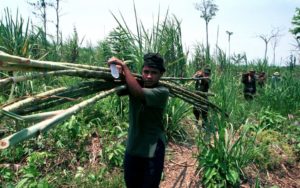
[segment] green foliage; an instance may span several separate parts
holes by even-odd
[[[239,128],[239,131],[235,130],[233,124],[224,124],[224,120],[216,118],[214,122],[215,122],[214,126],[217,126],[217,132],[210,133],[207,131],[202,135],[198,138],[199,156],[198,154],[199,168],[203,169],[202,181],[205,187],[239,187],[240,181],[240,177],[242,173],[242,169],[253,161],[253,154],[256,153],[253,145],[256,137],[249,137],[249,129],[247,126]],[[212,134],[212,141],[209,135]]]
[[[110,46],[111,52],[111,56],[114,56],[120,58],[118,59],[126,60],[128,67],[134,72],[138,72],[140,69],[133,63],[138,61],[135,52],[134,54],[135,50],[131,42],[129,37],[128,39],[128,31],[123,30],[121,27],[118,27],[111,32],[110,33],[108,38],[107,41]]]
[[[110,46],[110,42],[107,40],[102,41],[98,42],[98,44],[96,48],[96,58],[99,63],[104,62],[102,63],[107,62],[108,59],[113,56],[113,54],[112,50]],[[99,66],[103,66],[105,64],[99,64]]]
[[[23,57],[28,55],[30,51],[30,47],[31,45],[29,40],[30,38],[29,24],[29,20],[27,20],[27,24],[23,19],[23,18],[19,16],[18,11],[17,13],[15,21],[7,8],[4,10],[5,14],[5,21],[1,19],[0,26],[0,35],[1,33],[0,44],[1,48],[7,52],[8,53],[23,56]]]
[[[300,158],[300,126],[295,124],[295,122],[288,124],[283,132],[284,133],[286,134],[287,142],[290,145],[294,148],[295,154],[296,154],[298,159]]]
[[[222,71],[225,70],[229,63],[227,63],[226,58],[227,60],[226,53],[219,48],[217,48],[217,55],[218,53],[217,58],[217,62],[219,63],[220,67],[220,68]]]
[[[174,19],[170,19],[167,13],[162,22],[159,19],[160,15],[158,15],[157,23],[153,24],[153,28],[149,30],[146,29],[142,23],[138,22],[137,12],[135,10],[136,30],[137,35],[131,31],[123,17],[122,13],[121,15],[123,23],[112,13],[113,16],[118,23],[119,27],[112,34],[116,35],[117,39],[119,42],[118,50],[119,48],[127,44],[126,49],[130,51],[129,57],[129,63],[135,63],[130,65],[133,70],[141,70],[142,66],[143,58],[144,53],[153,52],[160,53],[166,62],[166,75],[179,76],[185,76],[186,55],[184,55],[183,48],[181,40],[181,29],[180,22],[174,16]]]
[[[255,157],[256,164],[260,166],[260,169],[272,169],[279,168],[281,164],[289,163],[292,164],[295,159],[295,157],[292,146],[287,143],[285,136],[281,134],[281,133],[274,130],[266,130],[261,132],[257,135],[258,149],[259,151]]]
[[[73,33],[74,34],[70,37],[69,38],[63,46],[63,48],[64,60],[68,62],[74,63],[78,61],[79,55],[79,46],[81,45],[82,41],[81,42],[78,36],[77,30],[74,26]]]
[[[124,154],[125,150],[124,142],[127,135],[127,131],[125,130],[128,126],[123,127],[119,126],[114,126],[110,128],[112,129],[101,129],[100,136],[106,136],[106,137],[103,141],[103,143],[104,147],[100,155],[104,161],[106,161],[109,165],[114,166],[121,167],[123,163]]]
[[[292,19],[292,23],[294,27],[293,29],[290,29],[290,32],[297,37],[298,36],[300,35],[300,8],[296,8],[295,13]]]
[[[105,147],[104,151],[102,155],[104,159],[108,161],[110,165],[120,167],[122,167],[124,155],[125,150],[125,146],[121,143],[117,143],[113,141],[107,144],[109,144],[109,145]],[[126,135],[126,132],[123,132],[123,134],[125,133]]]
[[[300,104],[300,85],[299,78],[287,73],[287,75],[283,77],[279,84],[276,85],[278,86],[272,88],[270,84],[269,84],[262,90],[258,99],[258,102],[263,106],[269,106],[271,110],[275,111],[282,114],[286,115],[290,113],[296,112],[299,108]]]
[[[22,160],[23,158],[26,154],[30,154],[32,152],[27,147],[25,148],[21,146],[17,146],[17,147],[5,150],[0,153],[0,162],[3,163],[5,162],[12,163]]]
[[[76,187],[104,187],[111,188],[120,187],[124,187],[123,177],[120,172],[116,171],[110,171],[105,167],[103,167],[98,170],[86,170],[85,168],[81,167],[77,167],[76,173],[73,181],[76,182]]]
[[[190,112],[191,108],[191,106],[184,102],[176,98],[170,98],[167,106],[164,119],[165,121],[165,128],[168,139],[174,141],[178,140],[182,140],[182,141],[186,140],[187,133],[185,127],[183,126],[186,126],[183,121]]]
[[[13,180],[15,177],[14,171],[11,169],[7,167],[0,167],[0,182],[9,182],[13,181]]]
[[[84,119],[80,119],[82,118],[80,116],[74,117],[76,116],[72,116],[72,117],[56,130],[54,130],[53,134],[52,134],[48,136],[53,136],[55,142],[60,145],[62,144],[70,149],[74,148],[75,146],[78,150],[79,148],[77,147],[81,145],[79,144],[83,144],[85,137],[86,139],[88,135],[88,131],[85,127],[81,126],[84,125]],[[72,140],[77,140],[77,142],[72,142]],[[80,151],[81,150],[77,151],[80,152]]]
[[[42,39],[42,31],[38,30],[34,30],[34,27],[30,28],[30,23],[29,19],[26,21],[19,15],[18,10],[15,19],[12,16],[8,8],[4,10],[4,20],[0,20],[0,36],[1,34],[0,43],[0,49],[10,54],[17,55],[24,57],[32,56],[36,58],[41,56],[45,53],[43,44],[41,41]]]
[[[273,112],[268,109],[262,108],[262,110],[258,114],[258,118],[260,122],[259,125],[260,129],[269,129],[282,130],[282,128],[284,125],[284,121],[286,121],[286,118],[285,118],[281,115],[279,113]]]
[[[179,20],[175,17],[173,19],[167,20],[166,19],[166,23],[159,33],[160,40],[157,41],[158,44],[156,44],[158,49],[157,50],[163,57],[165,61],[167,71],[167,75],[177,77],[175,76],[181,77],[185,77],[186,75],[186,57],[183,51],[183,47],[181,39],[181,24]]]
[[[99,66],[99,62],[97,62],[96,57],[96,52],[94,48],[90,43],[87,47],[83,47],[79,48],[78,53],[79,54],[78,58],[78,62],[83,64],[94,65]]]
[[[197,43],[196,43],[193,48],[194,48],[194,54],[192,55],[192,59],[189,66],[187,67],[190,68],[194,71],[192,71],[192,76],[195,72],[195,70],[199,70],[203,68],[204,66],[205,68],[205,48],[203,44]]]
[[[48,179],[42,178],[42,173],[40,172],[47,163],[47,159],[52,155],[46,152],[33,152],[27,159],[27,165],[21,168],[20,171],[20,180],[16,185],[17,188],[30,187],[51,187],[47,180]]]

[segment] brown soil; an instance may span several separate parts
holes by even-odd
[[[164,177],[160,185],[161,188],[176,188],[199,187],[198,183],[199,181],[199,175],[197,172],[197,162],[196,157],[197,148],[194,146],[188,146],[178,145],[173,143],[169,143],[167,149],[165,161],[164,172]]]
[[[188,188],[201,187],[201,175],[197,170],[197,162],[195,157],[198,149],[194,146],[188,146],[169,143],[167,148],[164,171],[164,177],[160,185],[161,188]],[[283,164],[282,163],[281,168],[272,171],[268,171],[259,173],[259,181],[260,185],[264,187],[268,187],[275,186],[285,188],[300,188],[300,163],[295,161],[296,165],[290,166]],[[255,182],[257,178],[257,174],[258,169],[253,165],[243,171],[248,179],[244,181],[241,187],[246,188],[254,187]]]

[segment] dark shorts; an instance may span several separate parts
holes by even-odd
[[[124,175],[126,186],[128,188],[158,188],[159,186],[164,165],[165,146],[161,140],[158,140],[157,147],[153,158],[147,158],[143,157],[133,156],[125,152],[124,167]]]

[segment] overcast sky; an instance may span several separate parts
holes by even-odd
[[[284,65],[289,55],[293,52],[295,40],[288,30],[292,28],[291,21],[297,7],[300,7],[300,0],[216,0],[219,10],[209,24],[209,41],[212,47],[216,44],[217,32],[219,27],[219,33],[218,44],[224,51],[228,52],[228,37],[226,30],[233,32],[231,36],[231,54],[236,53],[246,53],[249,59],[263,58],[264,52],[264,44],[263,40],[258,38],[259,34],[269,36],[274,29],[280,29],[281,36],[276,49],[276,64]],[[61,28],[64,36],[70,36],[75,25],[81,38],[85,37],[85,41],[89,41],[95,44],[106,36],[117,24],[110,12],[111,11],[118,15],[120,11],[133,31],[135,28],[135,22],[133,6],[133,0],[63,0],[61,4]],[[194,43],[199,42],[205,44],[205,24],[204,20],[200,18],[200,12],[195,9],[195,4],[201,0],[135,0],[137,12],[139,18],[145,27],[150,27],[156,22],[159,9],[162,19],[169,8],[169,15],[175,15],[177,19],[181,21],[183,42],[185,49],[192,50]],[[0,18],[3,17],[4,8],[8,7],[14,14],[18,7],[22,17],[34,19],[34,17],[31,13],[31,7],[27,4],[27,0],[0,0],[0,5],[1,9]],[[269,60],[271,63],[273,51],[270,45],[268,50]],[[54,25],[49,27],[54,28]]]

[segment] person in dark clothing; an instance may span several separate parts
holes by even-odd
[[[242,79],[241,81],[244,85],[244,91],[243,89],[244,97],[247,100],[252,100],[254,95],[256,94],[256,83],[255,72],[256,71],[253,70],[249,71],[249,72],[242,75]]]
[[[164,161],[166,140],[165,130],[163,124],[163,118],[164,110],[167,104],[169,93],[169,89],[159,84],[159,80],[165,71],[163,58],[158,53],[149,53],[144,55],[144,62],[142,70],[142,80],[139,81],[134,77],[124,61],[114,57],[108,60],[108,65],[115,64],[119,71],[124,77],[128,89],[117,94],[120,95],[129,95],[129,125],[124,162],[124,177],[127,188],[158,188],[160,183],[162,173],[164,165]]]
[[[263,88],[265,86],[266,80],[266,76],[265,72],[261,72],[258,76],[258,81],[257,81],[259,86],[261,87],[259,88]]]
[[[211,69],[207,68],[206,67],[203,71],[201,70],[196,72],[196,73],[194,76],[194,78],[199,78],[199,80],[196,80],[195,86],[195,90],[198,91],[204,92],[208,92],[210,85],[211,81],[210,77],[211,73]],[[208,118],[208,108],[206,104],[201,103],[200,105],[204,106],[201,108],[194,106],[193,109],[193,113],[196,119],[196,125],[198,125],[198,122],[200,118],[200,114],[202,118],[202,127],[205,128],[207,124]],[[207,99],[209,98],[206,96],[201,96],[203,97]]]

